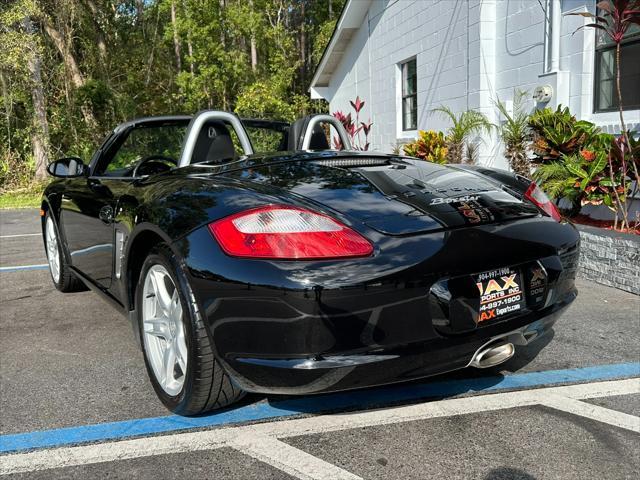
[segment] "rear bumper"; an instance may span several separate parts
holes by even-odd
[[[543,317],[537,319],[531,314],[514,321],[504,323],[495,328],[487,328],[461,339],[442,339],[385,349],[378,349],[363,353],[299,358],[267,358],[243,357],[227,358],[225,362],[227,371],[241,388],[247,391],[278,394],[308,394],[346,390],[401,382],[431,376],[467,367],[476,352],[488,343],[501,339],[514,344],[517,348],[535,341],[544,336],[552,327],[558,318],[575,298],[576,293],[566,295],[565,300],[535,315]]]

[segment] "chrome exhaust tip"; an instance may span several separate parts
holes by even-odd
[[[505,362],[511,358],[512,358],[515,353],[515,346],[511,343],[500,343],[491,345],[483,347],[476,352],[469,365],[476,368],[487,368],[495,366]]]

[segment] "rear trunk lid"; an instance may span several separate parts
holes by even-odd
[[[244,180],[281,188],[291,193],[353,218],[382,233],[393,235],[405,235],[500,222],[539,215],[537,208],[519,198],[488,178],[474,173],[418,160],[383,157],[358,157],[352,158],[343,157],[260,165],[253,165],[251,169],[234,173]]]

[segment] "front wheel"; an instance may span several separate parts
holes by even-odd
[[[45,230],[44,232],[46,253],[52,280],[56,289],[62,292],[72,292],[86,290],[84,285],[73,273],[66,259],[58,233],[57,227],[51,214],[47,214],[45,221]]]
[[[197,307],[189,299],[193,298],[187,279],[173,254],[167,246],[160,246],[147,257],[144,263],[136,291],[136,309],[138,313],[140,332],[147,371],[155,391],[162,402],[168,409],[176,413],[186,415],[198,414],[229,405],[242,397],[244,393],[232,383],[214,356],[212,344]]]

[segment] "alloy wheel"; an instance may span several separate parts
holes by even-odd
[[[179,394],[183,387],[187,369],[187,350],[183,320],[183,312],[177,288],[168,272],[164,266],[157,264],[147,270],[143,288],[142,309],[142,316],[145,350],[156,379],[159,384],[166,393],[172,396]]]
[[[51,217],[49,216],[46,221],[46,251],[51,274],[54,282],[58,283],[60,279],[60,254],[55,226]]]

